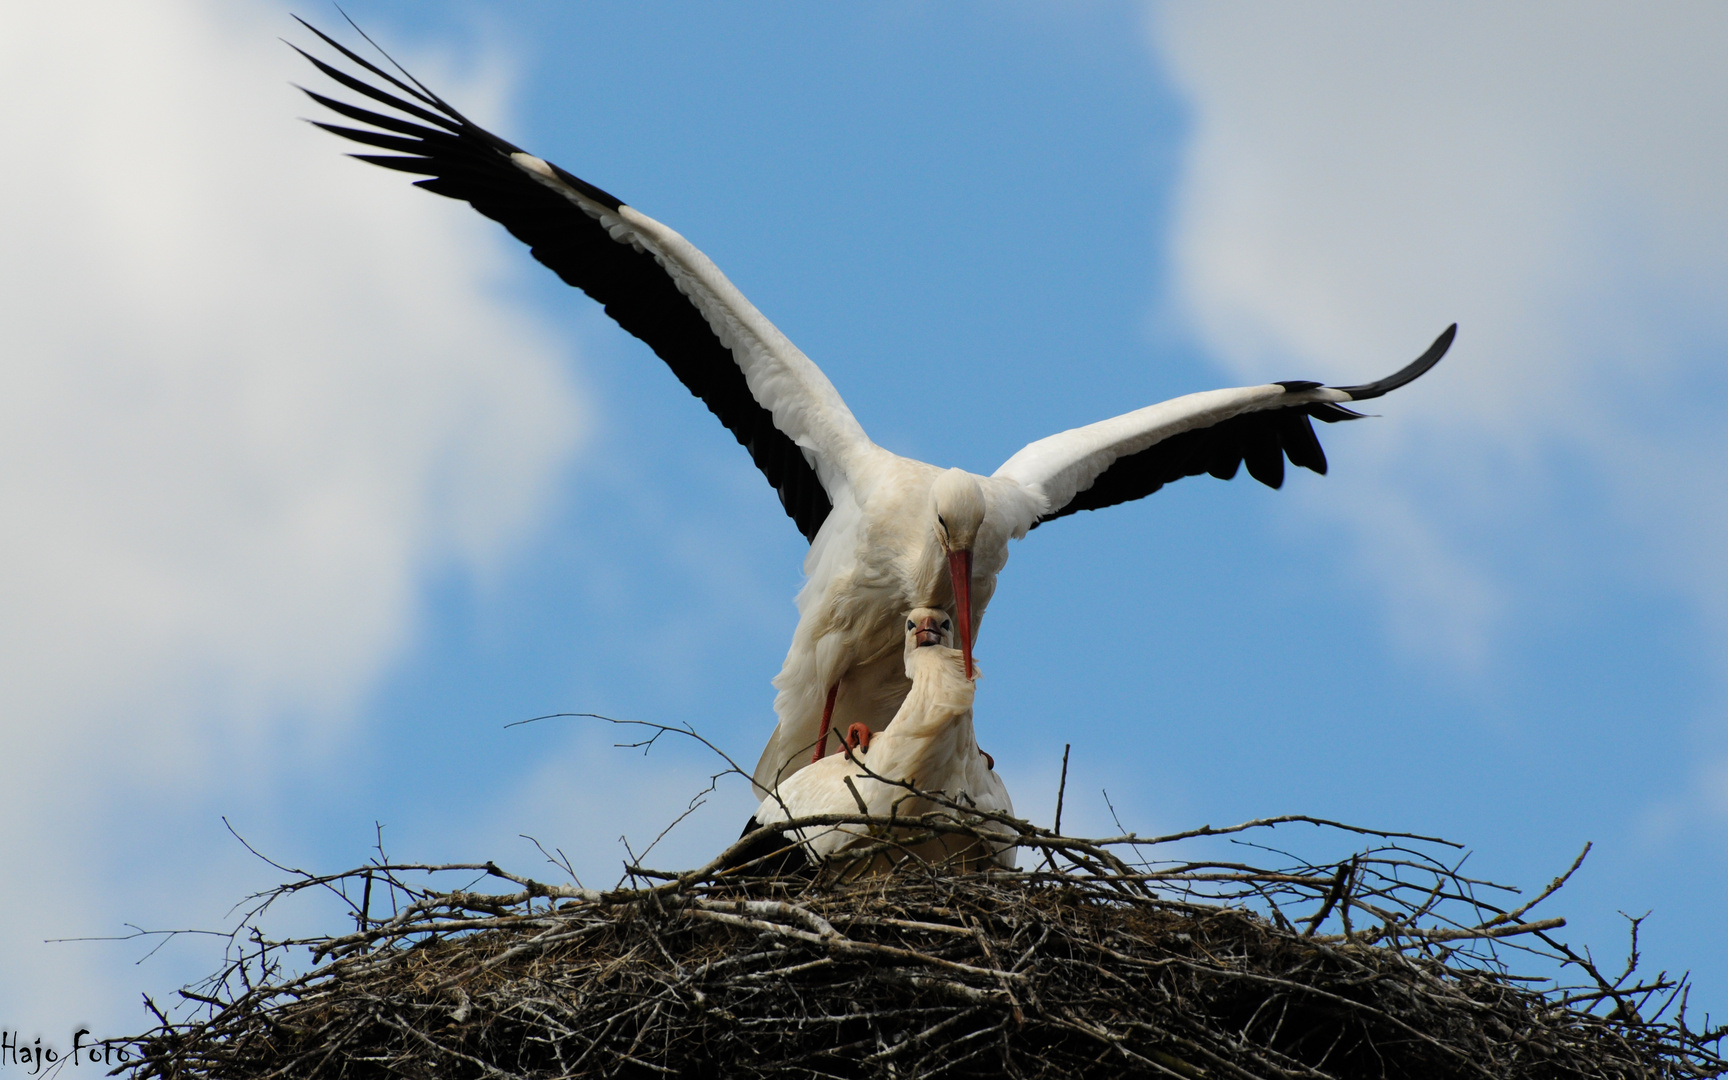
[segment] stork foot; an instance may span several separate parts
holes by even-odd
[[[994,770],[994,761],[993,756],[979,748],[979,752],[986,760],[987,768]]]
[[[865,723],[854,723],[849,726],[846,737],[846,746],[849,754],[854,750],[867,753],[873,732]]]

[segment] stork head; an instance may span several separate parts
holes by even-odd
[[[906,638],[906,648],[908,652],[918,648],[937,646],[952,648],[954,623],[952,618],[944,611],[932,608],[914,608],[906,616],[905,628]]]
[[[982,489],[975,476],[959,468],[952,468],[939,475],[932,487],[932,496],[936,536],[947,552],[971,551],[984,518],[986,507]]]
[[[907,678],[915,678],[914,657],[921,650],[933,648],[952,650],[954,641],[955,619],[946,611],[934,608],[920,607],[907,612],[904,619],[904,661]],[[953,656],[951,651],[946,655]]]
[[[985,516],[986,506],[982,489],[976,477],[957,467],[940,474],[932,488],[935,535],[947,555],[957,615],[960,641],[968,679],[973,676],[972,648],[971,581],[973,547]]]

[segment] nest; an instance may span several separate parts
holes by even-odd
[[[336,875],[306,875],[258,899],[221,973],[183,994],[182,1016],[156,1006],[160,1027],[126,1043],[136,1078],[721,1076],[732,1077],[1555,1077],[1673,1078],[1722,1076],[1721,1029],[1694,1031],[1686,1021],[1684,979],[1638,977],[1634,958],[1617,977],[1553,937],[1563,919],[1530,917],[1572,871],[1520,906],[1500,887],[1463,876],[1455,847],[1435,839],[1350,829],[1354,856],[1319,866],[1280,853],[1279,870],[1212,858],[1170,859],[1183,843],[1227,834],[1260,857],[1276,852],[1265,829],[1344,825],[1290,817],[1164,837],[1082,840],[955,807],[917,819],[833,819],[873,830],[872,858],[935,834],[1010,826],[1020,834],[1022,871],[963,874],[905,858],[889,874],[846,882],[844,874],[776,878],[737,864],[769,834],[747,837],[705,868],[675,875],[633,866],[617,890],[546,885],[489,864],[439,866],[374,864]],[[268,940],[257,917],[285,894],[332,889],[352,907],[353,931],[317,939]],[[309,946],[313,966],[295,974],[287,965]],[[484,880],[507,883],[508,892],[475,891]],[[466,888],[438,888],[458,874]]]

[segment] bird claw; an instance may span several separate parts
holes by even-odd
[[[849,726],[846,737],[846,746],[848,753],[853,750],[868,751],[869,746],[873,732],[865,723],[854,723]]]

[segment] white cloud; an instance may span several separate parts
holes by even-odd
[[[1421,382],[1384,402],[1389,421],[1359,424],[1332,452],[1360,482],[1323,485],[1314,505],[1352,530],[1360,559],[1391,594],[1393,622],[1407,638],[1474,666],[1492,649],[1519,575],[1539,577],[1592,558],[1591,545],[1625,545],[1613,573],[1690,600],[1700,620],[1728,641],[1728,572],[1720,558],[1728,508],[1728,436],[1719,420],[1728,392],[1720,357],[1728,340],[1728,201],[1728,98],[1721,93],[1721,57],[1728,48],[1728,10],[1718,5],[1475,5],[1434,7],[1357,4],[1160,7],[1152,23],[1155,48],[1192,108],[1193,132],[1178,199],[1174,268],[1182,310],[1216,357],[1244,379],[1311,377],[1351,383],[1390,372],[1454,318],[1462,328],[1452,356]],[[1586,473],[1596,516],[1584,530],[1569,526],[1553,492],[1577,468]]]
[[[151,880],[196,885],[215,855],[197,839],[142,835],[215,792],[258,797],[311,760],[353,717],[360,698],[414,636],[423,583],[434,572],[486,573],[529,531],[573,449],[581,411],[564,359],[527,313],[495,298],[504,239],[487,223],[428,197],[404,197],[402,178],[343,159],[335,141],[293,118],[314,110],[287,82],[317,77],[275,39],[293,26],[276,8],[201,0],[15,0],[0,17],[0,137],[11,150],[0,183],[0,751],[8,779],[0,794],[0,864],[22,869],[50,903],[9,899],[0,915],[0,1024],[15,1029],[115,1014],[89,950],[39,947],[41,938],[113,929],[121,918],[175,910],[144,897]],[[115,836],[154,842],[163,863],[112,849]],[[116,896],[110,868],[125,860],[147,875]]]

